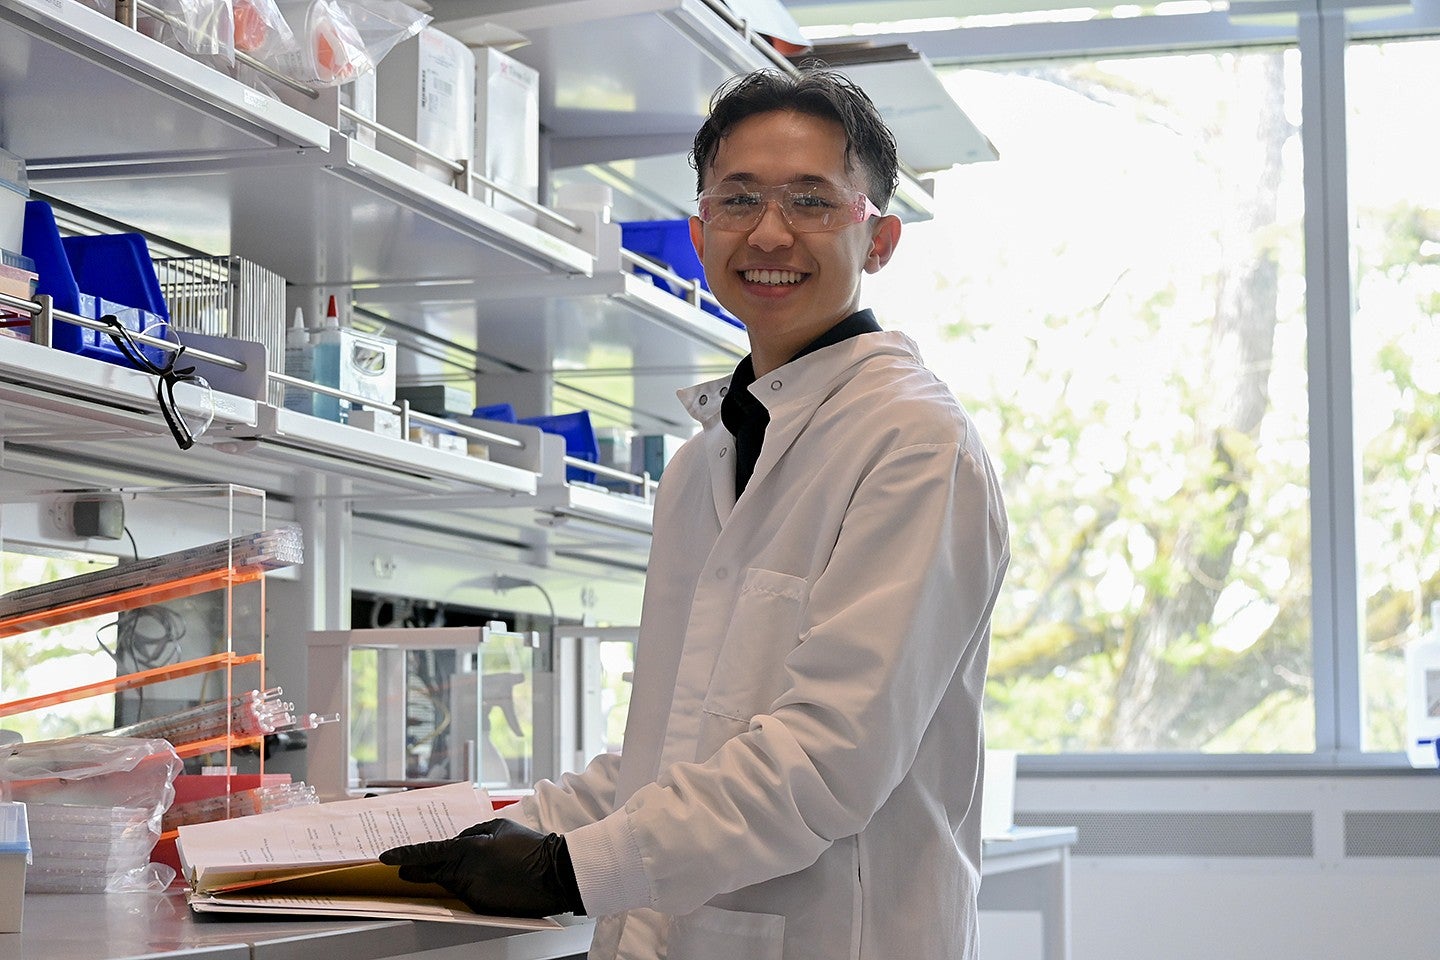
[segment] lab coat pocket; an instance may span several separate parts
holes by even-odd
[[[746,724],[757,714],[766,712],[787,686],[784,661],[800,642],[801,619],[810,588],[803,578],[754,567],[746,572],[712,673],[703,708],[705,713]]]
[[[783,960],[785,918],[777,915],[722,910],[714,907],[703,906],[689,914],[672,918],[667,955],[668,960]]]

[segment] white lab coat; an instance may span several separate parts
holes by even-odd
[[[727,378],[679,393],[704,429],[678,451],[660,484],[623,756],[600,756],[580,773],[545,783],[508,814],[541,830],[565,832],[587,912],[600,918],[590,956],[684,960],[973,959],[980,852],[981,705],[992,609],[1010,554],[1000,487],[971,420],[903,334],[877,331],[824,348],[760,377],[750,389],[771,412],[762,454],[742,498],[734,500],[733,440],[718,416]]]

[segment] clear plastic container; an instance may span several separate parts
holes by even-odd
[[[0,802],[0,933],[19,933],[22,927],[27,868],[32,856],[28,832],[26,804],[17,802]]]

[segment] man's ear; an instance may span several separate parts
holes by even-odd
[[[871,244],[864,266],[865,273],[876,273],[889,261],[899,240],[901,232],[901,222],[897,216],[886,215],[877,219],[873,228]]]
[[[703,249],[704,245],[703,224],[699,217],[692,215],[689,219],[689,226],[692,243],[698,257],[703,261]]]

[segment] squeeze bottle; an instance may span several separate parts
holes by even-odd
[[[339,389],[342,335],[339,323],[336,296],[330,295],[324,325],[315,332],[312,342],[312,373],[314,383]],[[312,410],[315,416],[341,423],[348,421],[350,401],[319,393],[314,393]]]
[[[286,331],[284,371],[287,375],[309,381],[313,380],[310,334],[304,323],[303,308],[297,307],[294,312],[292,324]],[[288,409],[306,413],[312,413],[311,392],[303,388],[286,385],[284,393],[284,406]]]

